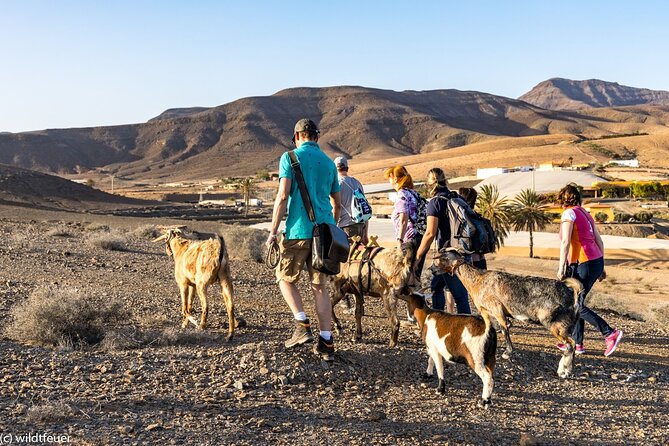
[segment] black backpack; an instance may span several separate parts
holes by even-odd
[[[496,236],[490,221],[473,210],[462,197],[453,192],[449,197],[436,196],[441,199],[446,200],[451,234],[450,243],[450,247],[456,248],[461,253],[467,255],[475,253],[480,254],[485,254],[495,252],[497,245]]]

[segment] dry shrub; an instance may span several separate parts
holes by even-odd
[[[229,254],[232,259],[243,260],[252,260],[261,263],[264,259],[265,242],[267,238],[268,231],[239,225],[222,225],[220,233],[224,239]]]
[[[641,314],[631,310],[627,305],[626,300],[617,298],[608,295],[596,293],[592,293],[587,297],[586,305],[591,308],[611,311],[620,315],[626,316],[632,319],[642,321],[648,320],[648,314]]]
[[[89,236],[87,240],[88,245],[93,248],[97,248],[106,250],[110,250],[121,251],[125,249],[124,245],[125,241],[120,235],[108,233],[102,233],[100,234],[94,234]]]
[[[26,417],[28,421],[36,423],[54,423],[61,422],[66,420],[74,415],[74,410],[67,404],[63,402],[50,403],[38,405],[34,405],[27,410]]]
[[[133,235],[139,238],[153,239],[160,236],[160,232],[155,225],[151,224],[147,224],[138,227],[132,231]]]
[[[46,232],[46,235],[52,237],[72,237],[72,233],[71,235],[66,229],[62,228],[54,228]]]
[[[669,305],[665,304],[655,305],[650,307],[648,311],[652,317],[652,319],[656,322],[659,327],[665,327],[669,326]]]
[[[35,290],[26,300],[15,305],[10,311],[12,320],[5,330],[5,334],[10,338],[21,342],[34,343],[46,346],[65,346],[80,347],[101,342],[105,335],[106,326],[119,320],[124,316],[121,303],[115,300],[94,301],[74,290],[51,287],[43,287]]]
[[[87,222],[85,223],[84,224],[84,229],[88,231],[97,232],[97,231],[108,232],[110,229],[108,225],[100,223],[94,222]]]

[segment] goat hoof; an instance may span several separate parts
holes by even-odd
[[[362,337],[360,336],[361,337],[356,336],[355,338],[355,342],[357,343],[361,343],[362,341]]]
[[[489,399],[480,399],[477,404],[478,407],[486,410],[490,408],[491,404],[491,400]]]
[[[246,327],[247,325],[247,323],[245,319],[241,317],[237,317],[236,320],[235,327],[237,328]]]
[[[432,380],[434,376],[429,374],[425,372],[421,375],[420,380],[423,382],[428,382]]]
[[[233,335],[228,335],[226,338],[226,342],[231,342],[233,339]]]

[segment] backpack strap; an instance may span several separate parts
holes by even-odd
[[[296,156],[294,149],[288,152],[291,162],[291,166],[294,172],[296,181],[298,185],[304,205],[310,220],[316,225],[316,220],[311,201],[304,179],[301,169],[299,161]]]

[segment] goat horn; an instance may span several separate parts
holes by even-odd
[[[151,241],[155,243],[156,243],[166,239],[168,235],[166,234],[162,234],[162,235],[158,237],[153,240]]]

